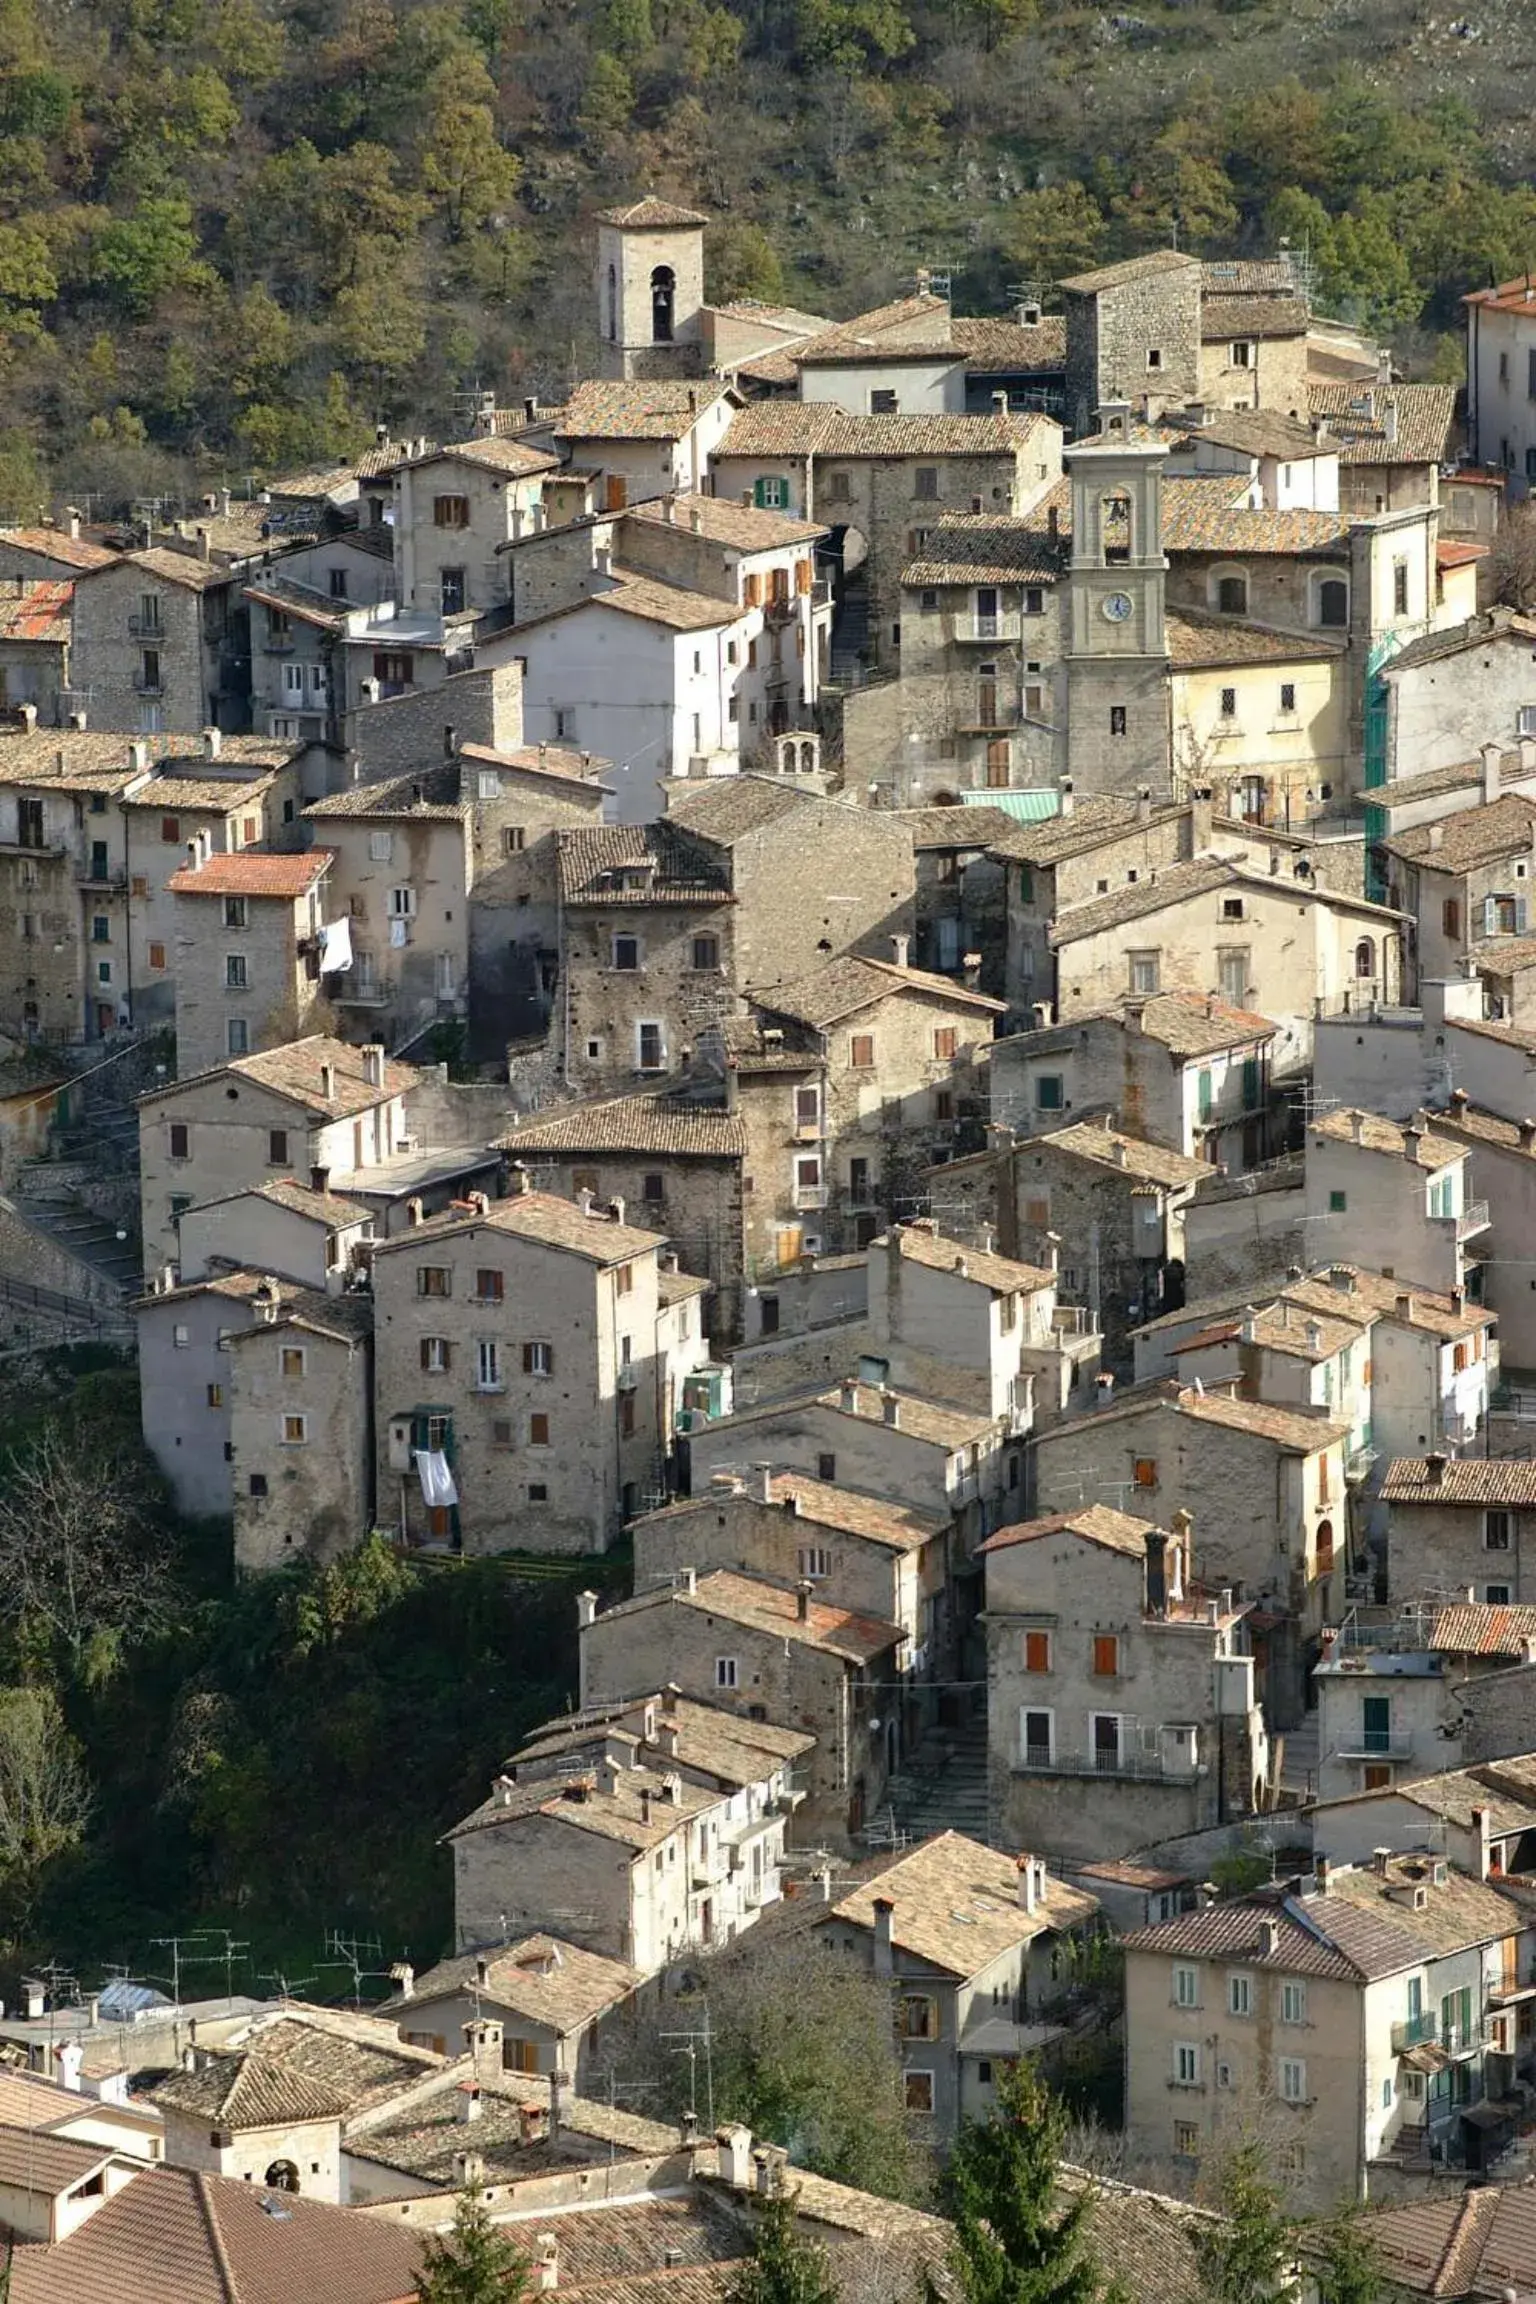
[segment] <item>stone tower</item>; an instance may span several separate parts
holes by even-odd
[[[1146,784],[1161,792],[1171,788],[1168,659],[1164,619],[1166,564],[1162,541],[1162,475],[1168,447],[1161,439],[1134,425],[1124,402],[1100,408],[1101,432],[1065,451],[1064,462],[1071,488],[1071,548],[1063,654],[1067,677],[1067,767],[1079,792],[1126,792]]]
[[[608,379],[687,377],[702,373],[701,314],[703,303],[703,215],[648,196],[624,208],[599,213],[596,283],[601,374]]]
[[[1149,396],[1168,407],[1199,399],[1203,268],[1198,259],[1173,249],[1156,251],[1062,281],[1066,321],[1066,421],[1071,433],[1087,433],[1095,411],[1122,399],[1138,406]]]

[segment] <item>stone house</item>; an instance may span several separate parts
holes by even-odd
[[[1497,1319],[1500,1357],[1516,1369],[1536,1368],[1536,1302],[1519,1260],[1536,1224],[1536,1132],[1523,1116],[1523,1089],[1520,1115],[1506,1117],[1456,1088],[1445,1103],[1424,1116],[1436,1137],[1465,1147],[1472,1154],[1471,1184],[1487,1207],[1488,1229],[1477,1238],[1486,1260],[1481,1267],[1481,1300]],[[1441,1437],[1457,1437],[1448,1425]]]
[[[277,2195],[302,2192],[314,2200],[340,2202],[341,2123],[351,2106],[344,2092],[253,2048],[197,2053],[191,2067],[159,2080],[151,2098],[165,2120],[165,2156],[169,2166],[259,2184]]]
[[[1316,1783],[1319,1805],[1439,1776],[1443,1795],[1446,1772],[1478,1750],[1508,1751],[1528,1736],[1529,1713],[1515,1706],[1500,1740],[1485,1745],[1482,1739],[1506,1688],[1528,1699],[1536,1648],[1536,1609],[1462,1601],[1443,1607],[1422,1601],[1410,1602],[1387,1626],[1365,1630],[1347,1643],[1325,1639],[1323,1655],[1312,1676],[1317,1699],[1319,1764]],[[1524,1868],[1494,1847],[1489,1852],[1493,1869],[1517,1872]],[[1499,1824],[1506,1833],[1514,1828],[1509,1810],[1500,1806]],[[1479,1690],[1495,1699],[1479,1721]]]
[[[1325,437],[1337,447],[1340,471],[1340,499],[1345,509],[1369,516],[1411,503],[1441,502],[1440,474],[1456,464],[1456,388],[1452,385],[1386,381],[1359,389],[1345,383],[1311,384],[1307,400],[1314,421],[1322,419]]]
[[[324,1190],[333,1174],[352,1174],[386,1159],[408,1138],[405,1096],[416,1077],[413,1068],[387,1060],[381,1047],[357,1048],[318,1036],[224,1064],[203,1075],[158,1087],[139,1099],[141,1223],[146,1273],[155,1273],[177,1256],[176,1222],[181,1213],[240,1188],[296,1175]]]
[[[1348,666],[1343,644],[1331,636],[1271,632],[1187,606],[1168,610],[1165,621],[1170,666],[1169,697],[1174,771],[1181,778],[1225,786],[1232,792],[1234,813],[1253,826],[1301,827],[1327,812],[1328,804],[1347,790],[1350,763]]]
[[[1066,313],[1066,406],[1068,423],[1076,435],[1089,432],[1094,414],[1108,402],[1139,402],[1150,393],[1176,404],[1201,399],[1200,365],[1202,267],[1198,259],[1174,250],[1159,251],[1064,278],[1058,283]]]
[[[745,1173],[748,1133],[741,1115],[685,1094],[662,1091],[581,1104],[519,1122],[498,1142],[498,1150],[525,1169],[536,1188],[572,1199],[588,1191],[597,1205],[622,1200],[648,1229],[666,1234],[686,1268],[709,1279],[713,1291],[703,1310],[711,1333],[728,1343],[740,1334],[742,1276],[748,1263]]]
[[[944,509],[997,516],[1024,513],[1061,475],[1061,429],[1053,420],[1037,413],[941,414],[851,414],[830,402],[766,401],[736,413],[713,459],[715,491],[720,497],[744,495],[828,525],[840,577],[839,651],[878,670],[895,670],[901,650],[902,570],[920,555]]]
[[[1067,1115],[1109,1111],[1128,1131],[1234,1174],[1260,1165],[1273,1147],[1267,1060],[1277,1029],[1267,1018],[1218,999],[1170,992],[998,1040],[990,1057],[990,1116],[1020,1137],[1051,1130]]]
[[[1100,1499],[1156,1511],[1160,1525],[1180,1510],[1205,1513],[1201,1563],[1210,1582],[1241,1599],[1259,1602],[1272,1623],[1251,1633],[1266,1714],[1273,1726],[1287,1727],[1302,1714],[1306,1674],[1315,1660],[1323,1624],[1337,1621],[1342,1598],[1348,1503],[1344,1474],[1348,1428],[1315,1413],[1248,1400],[1234,1394],[1165,1385],[1130,1394],[1113,1406],[1035,1436],[1033,1509],[1040,1515],[1074,1511]],[[1208,1511],[1213,1494],[1223,1499],[1219,1518]]]
[[[1511,476],[1510,494],[1523,496],[1536,474],[1536,424],[1529,401],[1531,383],[1536,379],[1536,328],[1526,292],[1530,282],[1523,276],[1468,293],[1462,299],[1467,311],[1467,429],[1469,458],[1473,465],[1502,470]]]
[[[136,777],[130,764],[108,757],[121,751],[121,741],[91,737],[86,758],[69,748],[37,758],[32,738],[25,741],[26,761],[11,752],[16,739],[0,740],[0,1006],[0,1031],[27,1041],[98,1039],[116,1029],[127,1000],[127,890],[114,854],[122,834],[113,806]]]
[[[1391,783],[1476,761],[1485,742],[1513,743],[1520,735],[1536,733],[1536,679],[1531,660],[1536,622],[1504,606],[1494,606],[1458,624],[1419,636],[1386,660],[1380,668],[1380,772],[1369,781]]]
[[[230,1059],[277,1048],[323,1029],[328,1017],[324,968],[335,931],[324,918],[332,903],[328,884],[332,854],[322,849],[280,855],[251,850],[215,856],[191,842],[187,862],[166,884],[174,900],[177,1072],[183,1077],[200,1074]]]
[[[988,805],[952,807],[946,804],[903,811],[900,819],[912,835],[917,885],[913,957],[920,968],[970,981],[977,961],[976,987],[998,998],[1005,990],[1006,912],[1005,869],[991,850],[1014,826],[1003,810]]]
[[[719,379],[688,381],[671,376],[639,380],[587,380],[576,385],[554,421],[553,438],[568,466],[598,476],[604,508],[610,511],[671,494],[701,492],[741,402]],[[732,492],[717,485],[716,493],[725,496]]]
[[[1270,1806],[1272,1761],[1244,1625],[1253,1604],[1204,1590],[1194,1579],[1188,1512],[1175,1513],[1171,1532],[1102,1502],[1000,1529],[984,1546],[988,1708],[989,1836],[999,1846],[1040,1846],[1077,1860],[1107,1857],[1218,1825]]]
[[[402,603],[450,616],[468,609],[483,613],[506,603],[506,576],[499,549],[539,521],[543,475],[558,469],[560,458],[550,450],[521,440],[493,436],[466,440],[399,461],[393,469],[395,594]]]
[[[1482,806],[1394,833],[1382,843],[1387,861],[1390,900],[1415,922],[1408,978],[1464,975],[1469,954],[1481,940],[1526,933],[1533,861],[1536,856],[1536,800],[1517,794],[1505,794]]]
[[[71,514],[63,525],[17,526],[0,527],[0,583],[26,585],[39,582],[72,582],[80,574],[116,563],[121,553],[83,535],[78,515]]]
[[[1183,1300],[1184,1214],[1209,1167],[1204,1162],[1122,1132],[1105,1115],[1014,1143],[1010,1131],[994,1125],[988,1150],[929,1171],[930,1204],[942,1209],[950,1232],[992,1230],[1004,1254],[1053,1261],[1058,1288],[1068,1305],[1081,1305],[1086,1330],[1101,1337],[1105,1366],[1120,1372],[1131,1366],[1130,1334],[1136,1325]]]
[[[810,1730],[817,1743],[804,1765],[805,1802],[799,1827],[811,1840],[845,1848],[878,1810],[902,1749],[900,1710],[892,1703],[891,1686],[900,1676],[906,1637],[899,1626],[819,1600],[804,1579],[793,1589],[722,1569],[701,1577],[687,1570],[681,1583],[638,1595],[584,1621],[581,1630],[582,1702],[619,1698],[669,1675],[682,1693],[774,1724]]]
[[[1309,352],[1309,310],[1288,254],[1273,259],[1209,260],[1202,267],[1199,366],[1201,400],[1214,407],[1279,409],[1296,418],[1308,411]]]
[[[120,555],[77,576],[73,608],[72,675],[76,686],[90,693],[92,714],[101,724],[148,733],[213,727],[235,729],[249,725],[250,655],[248,621],[229,567],[159,545]]]
[[[1060,2036],[1052,2005],[1069,1948],[1095,1933],[1098,1900],[1055,1876],[1033,1855],[1010,1857],[950,1830],[906,1853],[842,1899],[816,1925],[817,1938],[854,1958],[893,1991],[906,2108],[928,2136],[953,2139],[964,2119],[986,2119],[994,2101],[994,2071]]]
[[[382,2010],[396,2019],[405,2042],[454,2056],[478,2026],[499,2037],[500,2068],[507,2073],[564,2075],[580,2089],[608,2021],[623,2012],[643,1980],[637,1969],[555,1935],[541,1932],[442,1960],[419,1977],[408,1971],[396,1996]]]
[[[350,728],[352,780],[364,784],[408,776],[473,744],[497,753],[521,753],[524,749],[521,672],[515,664],[495,667],[473,666],[450,672],[433,690],[414,688],[380,698],[357,709]]]
[[[378,1319],[378,1471],[381,1515],[407,1541],[468,1550],[602,1551],[647,1499],[665,1493],[671,1444],[687,1378],[707,1360],[697,1303],[707,1284],[662,1267],[663,1237],[625,1223],[621,1204],[612,1214],[524,1188],[493,1204],[482,1194],[375,1247],[372,1270]]]
[[[373,1237],[374,1217],[365,1203],[285,1177],[243,1188],[185,1211],[177,1220],[177,1272],[183,1284],[211,1277],[216,1271],[249,1269],[276,1275],[321,1293],[338,1294],[351,1285],[368,1260],[361,1252]]]
[[[280,1567],[303,1551],[329,1560],[359,1541],[373,1517],[370,1437],[372,1304],[365,1294],[324,1294],[248,1270],[220,1272],[185,1286],[159,1284],[136,1303],[144,1436],[185,1517],[234,1521],[236,1565],[246,1569]]]
[[[53,580],[14,580],[0,591],[0,708],[13,713],[29,705],[41,724],[57,726],[65,723],[72,697],[69,660],[73,582]]]
[[[1442,1291],[1466,1289],[1471,1268],[1468,1244],[1489,1230],[1488,1205],[1471,1199],[1470,1150],[1466,1143],[1438,1134],[1428,1114],[1402,1125],[1356,1107],[1341,1107],[1326,1113],[1307,1128],[1305,1194],[1309,1236],[1322,1254],[1334,1245],[1383,1277]]]
[[[1050,1020],[1038,1010],[1055,1006],[1055,968],[1050,941],[1051,927],[1062,912],[1164,873],[1169,866],[1208,850],[1214,835],[1214,810],[1204,799],[1181,806],[1154,800],[1153,793],[1076,795],[1070,777],[1062,784],[1058,812],[1037,822],[1012,825],[991,851],[1005,870],[1007,934],[1005,994],[1014,1010],[1040,1024]]]
[[[1309,859],[1276,850],[1272,871],[1231,855],[1207,853],[1064,911],[1049,930],[1057,1018],[1068,1022],[1078,1009],[1177,989],[1201,997],[1213,991],[1233,1006],[1266,1015],[1278,1028],[1273,1054],[1276,1071],[1298,1069],[1310,1060],[1312,1022],[1319,1006],[1334,1008],[1345,998],[1389,1004],[1402,997],[1405,917],[1396,910],[1320,884]]]
[[[1432,1450],[1428,1455],[1395,1459],[1387,1468],[1379,1492],[1388,1512],[1387,1551],[1390,1595],[1396,1604],[1423,1598],[1469,1598],[1495,1607],[1536,1601],[1536,1467],[1524,1459],[1459,1457]]]
[[[1383,1849],[1373,1862],[1347,1866],[1320,1862],[1315,1876],[1187,1914],[1126,1938],[1127,2139],[1164,2184],[1186,2183],[1262,2105],[1274,2162],[1300,2205],[1323,2211],[1442,2166],[1478,2170],[1512,2131],[1493,2106],[1529,2052],[1518,2048],[1514,2023],[1495,2014],[1508,1978],[1525,1974],[1522,1908],[1489,1881],[1457,1872],[1441,1855]]]

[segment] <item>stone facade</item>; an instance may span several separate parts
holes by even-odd
[[[680,210],[666,211],[663,202],[644,202],[599,217],[594,288],[599,341],[599,373],[607,378],[626,379],[696,375],[702,372],[701,316],[704,305],[703,219]],[[649,212],[668,212],[671,221],[648,222]]]
[[[329,1315],[313,1307],[292,1312],[278,1305],[273,1321],[258,1312],[257,1323],[230,1337],[226,1357],[230,1395],[230,1483],[236,1567],[247,1572],[280,1569],[301,1555],[327,1563],[357,1544],[373,1522],[371,1302],[363,1296],[333,1299]]]
[[[192,731],[208,726],[237,728],[248,724],[250,639],[240,642],[243,612],[237,613],[229,570],[194,557],[158,548],[128,555],[77,578],[73,609],[72,675],[77,687],[90,692],[92,717],[101,725],[150,732],[166,729]]]
[[[1393,1479],[1388,1475],[1387,1584],[1394,1604],[1434,1596],[1448,1598],[1474,1596],[1477,1602],[1522,1605],[1536,1601],[1536,1503],[1484,1503],[1465,1500],[1454,1491],[1438,1502],[1427,1479],[1418,1483],[1418,1501],[1393,1493]],[[1511,1492],[1523,1496],[1529,1486],[1527,1465],[1511,1466]],[[1490,1484],[1489,1494],[1501,1492]]]
[[[220,858],[179,871],[168,885],[175,900],[174,963],[177,1069],[188,1078],[238,1057],[278,1047],[329,1027],[328,985],[320,972],[320,929],[328,908],[328,857],[251,857],[242,873]]]
[[[1149,392],[1174,405],[1201,397],[1201,265],[1197,259],[1166,250],[1062,281],[1066,310],[1066,405],[1069,425],[1078,435],[1091,431],[1097,411],[1108,402],[1141,401]]]
[[[499,752],[516,752],[524,742],[521,669],[515,662],[494,667],[475,667],[451,673],[435,687],[380,699],[359,708],[352,718],[351,739],[359,780],[369,782],[406,774],[437,763],[456,746],[480,745]]]
[[[1270,1148],[1267,1055],[1271,1033],[1239,1015],[1226,1016],[1214,998],[1209,1002],[1211,1046],[1191,1055],[1170,1047],[1157,1001],[1127,1006],[1125,1011],[1015,1035],[994,1044],[990,1068],[991,1117],[1021,1136],[1049,1131],[1065,1116],[1082,1117],[1106,1111],[1131,1133],[1236,1173],[1259,1166]],[[1167,1004],[1181,1026],[1187,1021],[1183,1004]]]
[[[469,608],[482,612],[505,605],[508,593],[505,555],[499,549],[539,521],[543,471],[556,466],[550,453],[498,438],[465,443],[402,462],[394,473],[394,536],[396,592],[403,604],[450,616]]]

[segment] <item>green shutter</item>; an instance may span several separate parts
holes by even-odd
[[[1245,1110],[1253,1110],[1259,1099],[1260,1068],[1258,1058],[1245,1058],[1242,1067],[1242,1090],[1243,1106]]]
[[[1201,1122],[1207,1121],[1211,1118],[1213,1107],[1212,1074],[1208,1068],[1202,1068],[1198,1076],[1198,1112]]]
[[[760,476],[754,483],[754,502],[756,507],[760,509],[769,508],[769,498],[768,491],[771,484],[768,478]]]

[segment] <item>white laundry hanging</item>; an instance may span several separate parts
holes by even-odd
[[[353,957],[349,918],[344,916],[336,921],[322,925],[320,932],[321,947],[320,974],[349,970],[353,964]]]
[[[416,1461],[424,1503],[430,1508],[442,1508],[456,1505],[460,1499],[445,1453],[433,1450],[417,1450]]]

